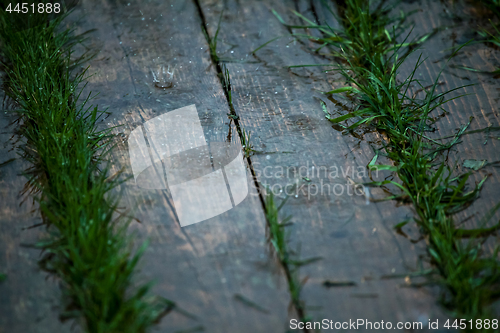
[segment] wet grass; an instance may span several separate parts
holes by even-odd
[[[431,131],[435,120],[430,115],[439,111],[446,102],[457,97],[446,97],[455,90],[437,93],[439,75],[430,87],[425,87],[414,77],[423,60],[419,57],[410,76],[401,81],[398,75],[399,69],[408,58],[414,46],[424,41],[429,35],[410,41],[404,40],[400,42],[402,30],[401,22],[391,17],[389,3],[386,8],[383,1],[377,5],[366,0],[348,0],[336,4],[343,28],[338,30],[311,21],[297,13],[306,22],[305,26],[286,25],[295,29],[317,29],[324,37],[294,34],[298,37],[305,37],[322,44],[323,51],[342,64],[327,69],[339,71],[347,82],[347,86],[325,93],[330,94],[344,93],[355,100],[359,106],[351,112],[338,117],[326,116],[332,123],[342,126],[345,131],[349,132],[361,126],[369,126],[384,134],[386,138],[379,153],[394,161],[393,165],[376,165],[377,156],[373,158],[368,167],[391,171],[397,174],[399,181],[387,180],[368,184],[374,186],[384,186],[390,184],[400,190],[392,198],[413,204],[416,214],[415,219],[427,243],[429,261],[440,274],[432,276],[430,282],[444,286],[440,301],[458,318],[477,319],[492,318],[489,307],[500,296],[500,263],[497,258],[498,246],[491,252],[483,245],[490,233],[500,228],[500,224],[488,225],[489,220],[500,205],[495,206],[480,222],[477,229],[462,230],[453,219],[454,214],[464,209],[476,199],[485,179],[471,188],[467,188],[470,173],[455,175],[443,155],[460,142],[460,137],[469,126],[465,123],[449,141],[433,140],[426,136],[426,131]],[[417,89],[421,94],[410,94]]]
[[[307,315],[304,301],[300,298],[302,287],[305,282],[300,280],[300,267],[314,262],[322,258],[312,258],[304,260],[300,260],[300,251],[290,249],[289,243],[290,231],[286,228],[292,225],[290,215],[284,218],[280,218],[280,212],[282,208],[286,203],[286,199],[279,204],[277,203],[272,191],[267,189],[265,199],[265,211],[269,229],[268,232],[268,239],[278,260],[283,268],[286,277],[291,298],[291,303],[297,312],[300,321],[304,323],[312,322],[311,317]],[[310,332],[310,329],[305,328],[303,332]]]
[[[224,91],[230,108],[230,113],[227,114],[230,121],[230,125],[234,121],[237,126],[236,127],[244,155],[247,158],[255,151],[251,142],[250,143],[251,134],[248,130],[248,133],[239,121],[240,119],[236,112],[233,104],[232,95],[232,89],[229,71],[223,62],[220,65],[222,71],[220,75],[222,86]],[[220,21],[217,30],[217,35],[219,30],[220,26]],[[229,140],[232,138],[228,134]]]
[[[233,104],[231,79],[229,71],[226,66],[225,62],[226,60],[219,58],[217,51],[217,43],[220,30],[223,12],[221,14],[218,23],[216,31],[213,37],[209,35],[203,24],[202,29],[209,46],[210,54],[213,64],[215,64],[218,76],[220,81],[229,106],[230,112],[228,116],[230,123],[229,125],[231,129],[231,123],[234,122],[244,155],[247,159],[255,151],[250,141],[250,132],[246,131],[240,121],[240,118],[237,114]],[[231,130],[228,135],[228,141],[231,141]],[[198,4],[200,15],[202,15],[202,11]]]
[[[97,107],[89,105],[89,97],[81,96],[86,71],[74,72],[87,58],[74,56],[74,48],[83,41],[83,36],[75,36],[72,30],[62,29],[63,16],[49,18],[47,14],[10,14],[0,9],[0,35],[2,58],[6,73],[5,90],[15,106],[15,111],[19,116],[17,129],[24,143],[20,148],[20,155],[31,163],[32,167],[25,172],[28,178],[28,189],[38,201],[45,226],[49,236],[38,244],[45,253],[40,263],[47,270],[57,275],[63,287],[65,312],[61,315],[61,319],[74,318],[86,332],[119,333],[144,332],[175,306],[170,300],[149,296],[150,284],[136,282],[135,273],[144,246],[135,252],[131,237],[126,231],[130,221],[117,212],[119,198],[111,193],[120,182],[117,178],[111,179],[107,177],[108,166],[107,158],[111,148],[111,129],[98,130],[97,123],[103,114]]]
[[[248,132],[243,128],[242,127],[240,139],[245,157],[249,157],[252,153],[256,152],[253,148],[253,146],[251,142],[251,134],[248,130]]]

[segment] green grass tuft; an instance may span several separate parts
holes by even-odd
[[[289,248],[289,238],[290,234],[287,228],[291,225],[290,221],[291,217],[289,216],[282,219],[279,217],[281,209],[286,204],[286,198],[278,205],[271,190],[267,189],[265,197],[265,205],[266,219],[268,223],[269,230],[268,235],[268,239],[274,252],[283,268],[286,276],[291,297],[291,302],[296,310],[300,320],[305,323],[312,321],[311,317],[307,315],[305,305],[300,296],[303,285],[306,279],[302,281],[300,279],[300,267],[317,261],[321,259],[320,257],[311,258],[304,260],[300,260],[300,254],[298,250],[293,250]]]
[[[5,85],[6,93],[15,103],[19,119],[19,131],[27,143],[21,148],[21,155],[33,165],[26,171],[29,187],[39,203],[42,216],[50,237],[39,244],[44,250],[45,255],[41,262],[44,268],[56,274],[62,281],[66,307],[63,318],[76,318],[86,332],[99,333],[131,333],[144,332],[163,315],[174,308],[174,303],[168,300],[149,296],[150,284],[135,284],[134,273],[144,248],[134,252],[131,237],[126,233],[129,222],[117,214],[118,197],[110,194],[120,181],[107,179],[107,158],[111,148],[111,129],[97,130],[97,123],[103,114],[98,108],[89,105],[89,97],[83,98],[81,94],[86,72],[74,73],[72,69],[77,68],[87,59],[89,54],[74,58],[73,48],[82,41],[82,36],[74,36],[72,29],[62,30],[64,15],[51,19],[45,14],[10,14],[0,9],[0,32],[1,50],[7,77]]]
[[[457,97],[447,98],[448,94],[459,88],[442,93],[436,93],[439,75],[431,87],[423,87],[414,76],[423,60],[419,57],[410,76],[402,81],[398,77],[399,69],[406,60],[414,47],[429,38],[432,33],[409,42],[405,39],[400,43],[403,20],[391,18],[389,7],[383,7],[384,1],[378,6],[368,0],[346,0],[337,6],[343,28],[337,31],[327,26],[314,23],[300,14],[295,13],[307,23],[303,26],[287,26],[296,29],[317,29],[323,37],[294,33],[298,37],[307,38],[319,43],[331,57],[340,60],[341,64],[327,70],[339,70],[349,85],[330,91],[325,94],[348,93],[359,105],[353,112],[337,117],[326,114],[328,120],[343,127],[348,133],[360,126],[371,126],[387,136],[383,149],[377,154],[384,154],[395,163],[391,166],[376,165],[376,156],[368,167],[396,172],[400,182],[392,181],[374,182],[370,185],[379,186],[391,183],[401,190],[401,194],[391,197],[412,203],[416,212],[415,220],[427,239],[429,259],[439,273],[435,280],[444,287],[442,303],[460,318],[474,319],[487,318],[490,314],[488,306],[500,296],[500,263],[497,258],[498,245],[491,254],[484,250],[482,245],[488,235],[500,228],[500,223],[487,228],[488,218],[483,220],[478,229],[464,230],[457,228],[453,220],[453,214],[464,209],[476,198],[486,178],[469,191],[466,185],[470,174],[453,175],[452,169],[442,158],[442,154],[460,142],[460,136],[467,130],[467,123],[447,142],[429,139],[424,133],[432,128],[434,121],[429,115],[440,110],[443,104]],[[426,95],[421,100],[409,93],[415,85]],[[486,217],[492,217],[499,204]]]

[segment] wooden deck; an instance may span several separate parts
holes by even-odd
[[[314,319],[388,321],[424,321],[446,318],[435,289],[411,288],[405,279],[387,279],[387,275],[406,274],[418,269],[421,256],[425,253],[425,241],[413,242],[394,231],[392,226],[412,216],[411,206],[396,206],[395,202],[370,202],[363,196],[347,194],[348,176],[355,179],[372,158],[377,135],[370,132],[360,139],[337,132],[325,118],[318,99],[323,99],[332,113],[347,107],[344,101],[327,98],[319,92],[342,86],[343,81],[338,74],[322,72],[320,67],[290,68],[285,66],[304,64],[326,64],[329,60],[310,52],[311,42],[283,37],[252,55],[251,51],[275,37],[289,35],[289,31],[273,15],[272,8],[288,22],[301,23],[291,10],[335,24],[317,0],[233,1],[105,1],[81,1],[68,20],[68,25],[83,16],[78,25],[78,32],[95,29],[89,36],[89,44],[101,52],[89,63],[91,76],[85,92],[100,92],[93,102],[111,113],[102,123],[103,128],[123,124],[115,131],[124,137],[113,155],[114,172],[123,169],[132,174],[126,141],[131,130],[156,116],[195,103],[207,140],[212,141],[238,140],[236,127],[227,115],[230,110],[201,26],[205,25],[210,36],[214,37],[221,12],[222,18],[218,41],[219,56],[225,60],[231,78],[233,103],[241,126],[251,133],[251,141],[257,153],[250,157],[258,182],[279,188],[301,181],[305,186],[289,198],[281,213],[292,216],[291,248],[301,247],[301,258],[319,257],[323,258],[302,268],[300,275],[306,280],[302,293],[308,314]],[[130,208],[139,222],[132,225],[138,244],[149,238],[150,244],[142,260],[140,278],[156,280],[154,292],[176,302],[194,318],[175,312],[163,318],[154,331],[171,332],[285,332],[290,318],[298,318],[291,304],[286,279],[266,240],[266,223],[264,210],[249,170],[250,192],[246,200],[232,210],[203,222],[182,228],[176,218],[171,198],[166,191],[140,189],[132,180],[123,185],[123,206]],[[60,291],[54,278],[38,269],[40,251],[22,246],[40,239],[44,231],[40,228],[24,229],[41,221],[30,199],[20,206],[25,179],[20,173],[27,165],[15,154],[14,126],[8,126],[15,116],[1,112],[0,117],[0,163],[13,158],[17,160],[0,168],[0,272],[7,273],[7,280],[0,284],[0,332],[70,332],[72,323],[59,323]],[[400,7],[406,11],[421,9],[409,18],[415,22],[414,35],[440,29],[411,59],[421,53],[428,58],[417,74],[424,82],[430,83],[444,65],[450,47],[474,37],[470,32],[488,21],[474,12],[470,4],[435,2],[403,2]],[[437,123],[439,130],[435,137],[452,134],[472,116],[471,130],[499,125],[500,78],[447,67],[442,76],[440,90],[475,83],[463,91],[469,94],[446,105],[447,115]],[[467,159],[500,161],[498,133],[467,134],[450,155],[450,161],[463,171],[462,162]],[[499,168],[488,167],[475,173],[474,182],[489,174],[479,200],[458,216],[458,220],[472,216],[467,225],[472,225],[500,199]],[[452,59],[450,63],[492,70],[494,65],[500,67],[500,51],[477,43]],[[152,73],[164,68],[175,69],[171,87],[163,89],[154,84]],[[327,281],[353,281],[356,286],[327,288],[323,283]],[[411,222],[403,231],[416,240],[419,232]],[[401,73],[402,77],[411,71],[414,61],[408,60]],[[327,185],[344,189],[343,194],[327,193]],[[322,171],[333,167],[338,170],[338,178]],[[382,190],[370,189],[372,196],[383,196]]]

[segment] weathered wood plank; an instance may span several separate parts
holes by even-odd
[[[222,4],[216,1],[201,1],[212,37],[216,31],[219,15],[223,11],[221,28],[219,34],[220,56],[234,60],[226,65],[230,71],[236,110],[245,129],[251,131],[254,149],[265,152],[252,157],[260,182],[279,189],[306,176],[312,181],[305,184],[305,190],[293,195],[284,208],[284,213],[291,215],[294,222],[292,242],[301,244],[301,254],[304,258],[322,256],[322,260],[303,268],[302,275],[310,277],[302,290],[307,307],[321,306],[320,310],[308,312],[315,318],[329,318],[335,321],[362,318],[374,321],[419,321],[442,316],[441,310],[436,305],[436,299],[422,291],[399,287],[404,281],[380,279],[384,274],[403,273],[415,268],[418,254],[423,252],[424,243],[414,245],[393,231],[392,226],[413,215],[408,207],[396,207],[391,202],[367,204],[365,196],[348,195],[348,176],[358,182],[358,172],[362,175],[373,154],[368,143],[348,136],[343,136],[332,128],[326,120],[316,97],[323,98],[334,111],[341,109],[342,103],[328,101],[317,92],[331,90],[332,85],[342,85],[341,77],[330,73],[326,75],[314,67],[285,69],[290,65],[327,63],[324,58],[311,56],[308,50],[308,41],[302,43],[287,37],[270,44],[253,57],[250,52],[271,39],[289,33],[270,12],[273,8],[288,22],[300,23],[290,10],[297,8],[295,2],[277,1],[270,5],[257,1],[247,1],[243,4],[231,2]],[[322,285],[325,280],[349,280],[357,283],[356,287],[334,288],[327,289]],[[328,194],[326,185],[336,186],[338,196],[332,191]],[[329,173],[338,168],[338,175]],[[367,140],[376,138],[367,135]],[[251,63],[244,60],[259,61]],[[325,166],[329,171],[325,175]]]
[[[175,313],[162,320],[159,329],[169,332],[203,326],[206,332],[233,332],[282,331],[286,323],[289,299],[286,284],[281,276],[275,274],[276,264],[268,258],[263,210],[258,197],[253,189],[244,202],[228,212],[200,223],[181,228],[173,210],[172,198],[166,190],[148,190],[137,187],[133,179],[122,186],[125,192],[123,206],[133,209],[133,215],[142,223],[132,225],[140,241],[150,237],[150,244],[144,258],[143,275],[158,281],[153,291],[174,301],[183,309],[196,316],[197,320]],[[90,72],[98,73],[91,78],[87,90],[101,93],[93,102],[109,108],[110,116],[103,122],[103,126],[126,125],[116,130],[123,133],[123,140],[117,148],[113,163],[114,171],[126,166],[126,173],[131,174],[130,163],[126,143],[132,130],[157,116],[166,114],[170,111],[192,104],[196,105],[205,137],[210,141],[225,142],[230,129],[227,103],[210,57],[197,10],[193,2],[174,1],[120,2],[111,1],[97,2],[90,1],[81,4],[74,17],[84,13],[85,19],[79,27],[80,31],[92,28],[99,29],[90,35],[90,42],[101,45],[101,51],[94,61],[90,62]],[[172,78],[167,74],[164,82],[155,84],[152,71],[161,77],[163,69],[174,73]],[[243,301],[238,294],[266,309],[268,313],[256,310]]]

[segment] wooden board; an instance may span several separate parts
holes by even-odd
[[[123,186],[124,194],[123,206],[133,210],[133,214],[141,223],[135,223],[132,228],[137,234],[138,244],[148,238],[150,243],[143,262],[143,276],[157,281],[154,292],[174,301],[183,309],[196,316],[195,320],[174,312],[163,320],[158,329],[169,332],[202,327],[208,332],[252,332],[265,330],[282,331],[286,322],[289,297],[284,279],[275,273],[276,267],[268,256],[265,232],[265,221],[261,203],[253,191],[245,201],[230,211],[207,221],[181,228],[176,218],[168,191],[140,189],[132,180]],[[90,42],[101,45],[101,51],[90,65],[89,73],[98,73],[91,78],[87,90],[101,93],[93,102],[109,108],[110,116],[102,123],[104,127],[126,125],[117,129],[124,136],[114,155],[113,168],[117,171],[126,166],[126,173],[131,174],[127,143],[129,132],[152,118],[195,103],[205,136],[210,141],[225,142],[229,129],[229,108],[210,58],[207,42],[201,29],[201,21],[193,2],[151,1],[126,4],[107,1],[106,2],[84,2],[74,17],[84,13],[86,18],[79,31],[97,27],[97,32],[90,35]],[[151,72],[163,71],[163,67],[170,72],[174,71],[172,87],[163,89],[155,86]],[[239,294],[270,312],[263,313],[236,299]]]
[[[253,164],[260,175],[259,181],[280,189],[306,176],[311,180],[305,188],[292,196],[284,207],[284,215],[291,215],[293,223],[292,247],[301,244],[301,254],[304,258],[322,256],[322,260],[303,268],[302,275],[308,278],[303,290],[303,298],[310,309],[309,314],[315,319],[328,318],[344,321],[349,319],[364,318],[372,321],[383,320],[395,322],[400,320],[417,321],[443,316],[434,299],[424,292],[400,287],[403,281],[388,281],[380,278],[384,275],[408,272],[416,267],[417,258],[424,244],[415,245],[393,232],[392,226],[413,215],[408,207],[397,207],[391,202],[375,204],[367,202],[364,196],[349,196],[346,175],[357,182],[358,170],[362,175],[373,154],[367,142],[343,135],[331,128],[316,97],[323,98],[334,112],[340,108],[317,92],[331,90],[331,83],[342,85],[339,75],[325,75],[312,67],[297,69],[284,66],[327,63],[324,58],[311,56],[307,49],[308,41],[296,42],[287,37],[268,45],[252,57],[249,53],[271,39],[289,34],[270,11],[274,8],[286,21],[300,24],[289,9],[296,9],[294,2],[273,2],[272,6],[258,1],[248,1],[243,4],[202,1],[202,7],[207,19],[209,31],[214,34],[221,11],[224,10],[220,32],[221,57],[234,59],[226,65],[230,71],[236,110],[245,129],[252,133],[252,141],[256,150],[266,152],[252,157]],[[323,285],[325,280],[356,282],[356,287],[326,289]],[[327,185],[336,187],[336,193],[327,194]],[[337,169],[338,175],[329,173]],[[328,175],[323,172],[326,166]],[[292,173],[295,166],[297,173]],[[284,169],[284,176],[279,172]]]

